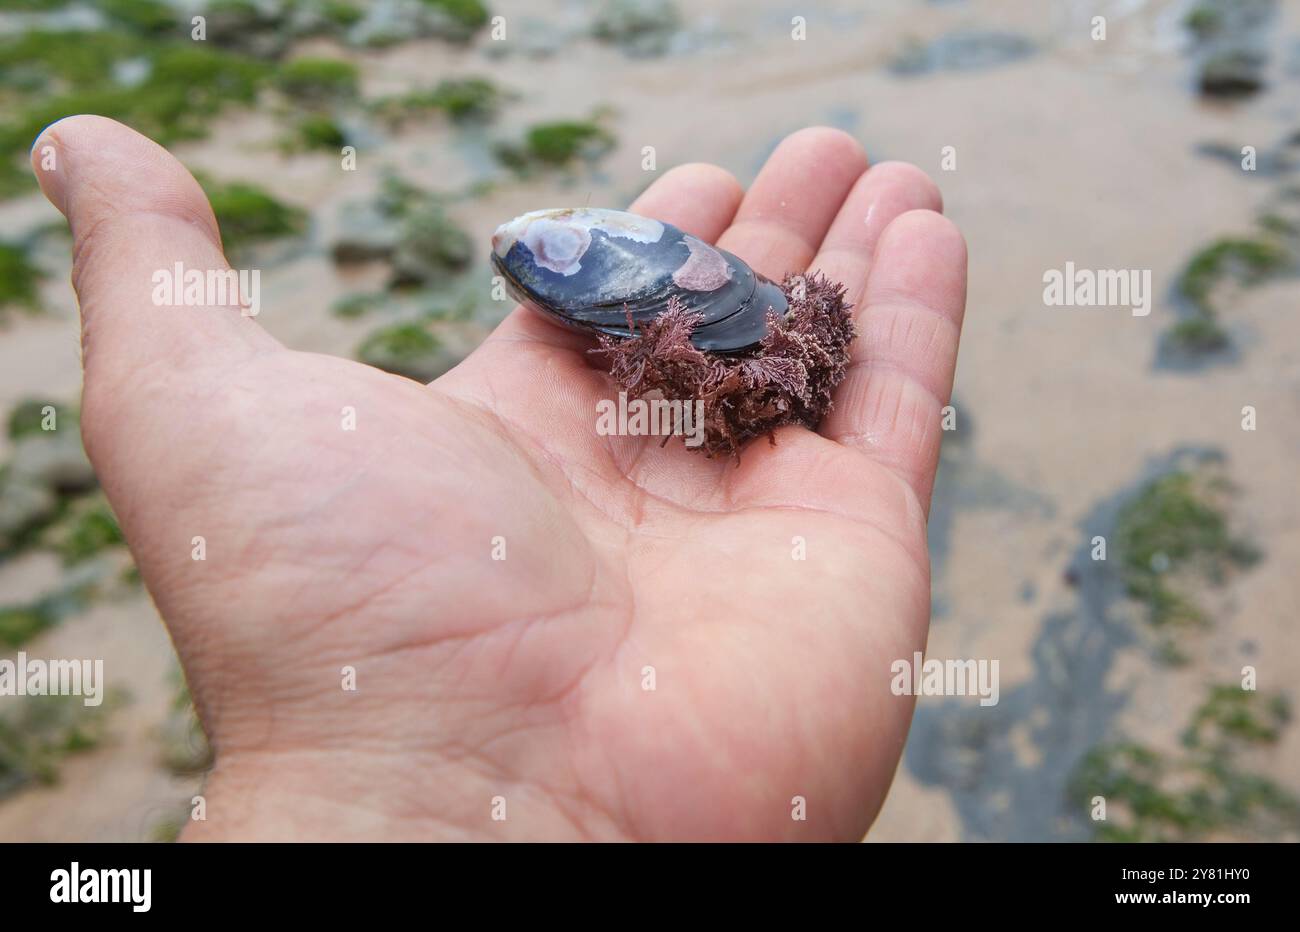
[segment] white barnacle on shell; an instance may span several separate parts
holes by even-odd
[[[690,235],[684,235],[682,239],[689,252],[682,266],[675,271],[672,277],[675,284],[687,290],[706,292],[717,290],[730,281],[731,269],[722,254],[712,246]]]
[[[576,274],[581,268],[580,261],[591,243],[590,229],[578,225],[541,218],[528,225],[520,239],[533,255],[534,262],[541,267],[566,276]]]
[[[619,211],[595,208],[536,209],[499,226],[491,239],[496,256],[504,257],[516,242],[522,242],[533,255],[538,266],[566,276],[576,274],[581,268],[581,260],[591,243],[591,231],[600,230],[608,236],[624,238],[640,243],[656,243],[663,235],[665,227],[660,221]]]

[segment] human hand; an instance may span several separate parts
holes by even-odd
[[[846,284],[859,326],[853,366],[818,434],[793,426],[743,449],[741,462],[712,461],[659,438],[597,436],[596,405],[612,388],[584,353],[593,343],[518,307],[465,362],[428,387],[348,360],[288,350],[235,308],[155,307],[150,298],[155,269],[226,268],[214,219],[199,186],[169,153],[118,123],[81,115],[48,127],[33,149],[42,189],[70,220],[84,345],[83,433],[87,450],[176,646],[216,758],[205,792],[207,821],[189,823],[186,839],[860,839],[880,807],[905,740],[913,702],[890,693],[890,663],[923,648],[930,610],[926,517],[964,306],[966,252],[959,232],[941,216],[938,189],[917,169],[894,162],[871,167],[851,137],[831,129],[802,130],[781,143],[747,194],[720,168],[689,164],[666,173],[631,207],[730,250],[771,278],[810,267]],[[43,146],[55,146],[57,170],[39,169]],[[342,667],[356,668],[356,691],[341,689]],[[206,561],[191,559],[193,537],[206,539]],[[806,822],[791,818],[794,796],[806,799]],[[356,409],[356,430],[342,430],[343,408]],[[507,559],[493,560],[493,538],[504,538]],[[506,819],[493,820],[494,797],[504,798]],[[796,537],[806,541],[806,560],[792,558]]]

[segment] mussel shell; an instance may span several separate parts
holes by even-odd
[[[736,256],[712,246],[666,223],[620,211],[592,208],[531,211],[501,226],[493,237],[492,263],[515,298],[567,325],[624,337],[632,335],[627,320],[639,328],[666,311],[670,298],[678,298],[688,310],[703,316],[691,339],[699,349],[720,353],[739,353],[754,348],[766,333],[768,309],[784,315],[789,306],[781,287],[758,274]]]

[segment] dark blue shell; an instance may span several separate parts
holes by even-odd
[[[501,226],[493,237],[492,266],[503,276],[513,296],[566,325],[624,337],[629,336],[628,317],[639,327],[660,315],[674,296],[703,319],[692,335],[692,341],[699,349],[720,353],[740,353],[755,347],[766,333],[769,308],[781,316],[789,307],[781,287],[756,273],[738,257],[703,242],[669,224],[618,211],[587,208],[534,211]]]

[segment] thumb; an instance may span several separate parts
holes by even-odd
[[[175,276],[177,262],[186,270],[228,272],[215,218],[200,186],[178,160],[157,144],[114,120],[83,114],[65,118],[46,128],[32,146],[32,165],[44,194],[68,218],[74,242],[72,280],[81,310],[83,358],[87,396],[100,391],[114,395],[142,372],[183,373],[229,362],[278,344],[238,308],[238,297],[228,296],[226,306],[178,306],[170,299],[155,304],[155,298],[184,292],[159,284]]]
[[[81,427],[86,450],[137,559],[174,511],[176,490],[193,489],[202,479],[204,441],[221,435],[211,427],[213,398],[222,396],[223,376],[257,354],[277,349],[279,344],[234,305],[213,307],[154,302],[156,273],[174,275],[177,262],[186,270],[228,271],[213,213],[199,185],[174,157],[151,141],[120,123],[96,116],[72,116],[48,126],[32,146],[33,167],[45,196],[67,216],[73,237],[72,279],[81,312],[84,379]]]
[[[197,182],[168,151],[120,123],[98,116],[72,116],[46,127],[33,145],[32,164],[44,194],[68,218],[74,240],[72,279],[81,312],[84,379],[81,425],[86,450],[133,547],[141,540],[131,506],[141,488],[159,489],[147,468],[192,447],[204,421],[195,403],[220,393],[222,376],[256,353],[277,349],[279,344],[234,305],[214,307],[155,303],[155,276],[175,276],[177,262],[186,270],[228,271],[212,210]]]

